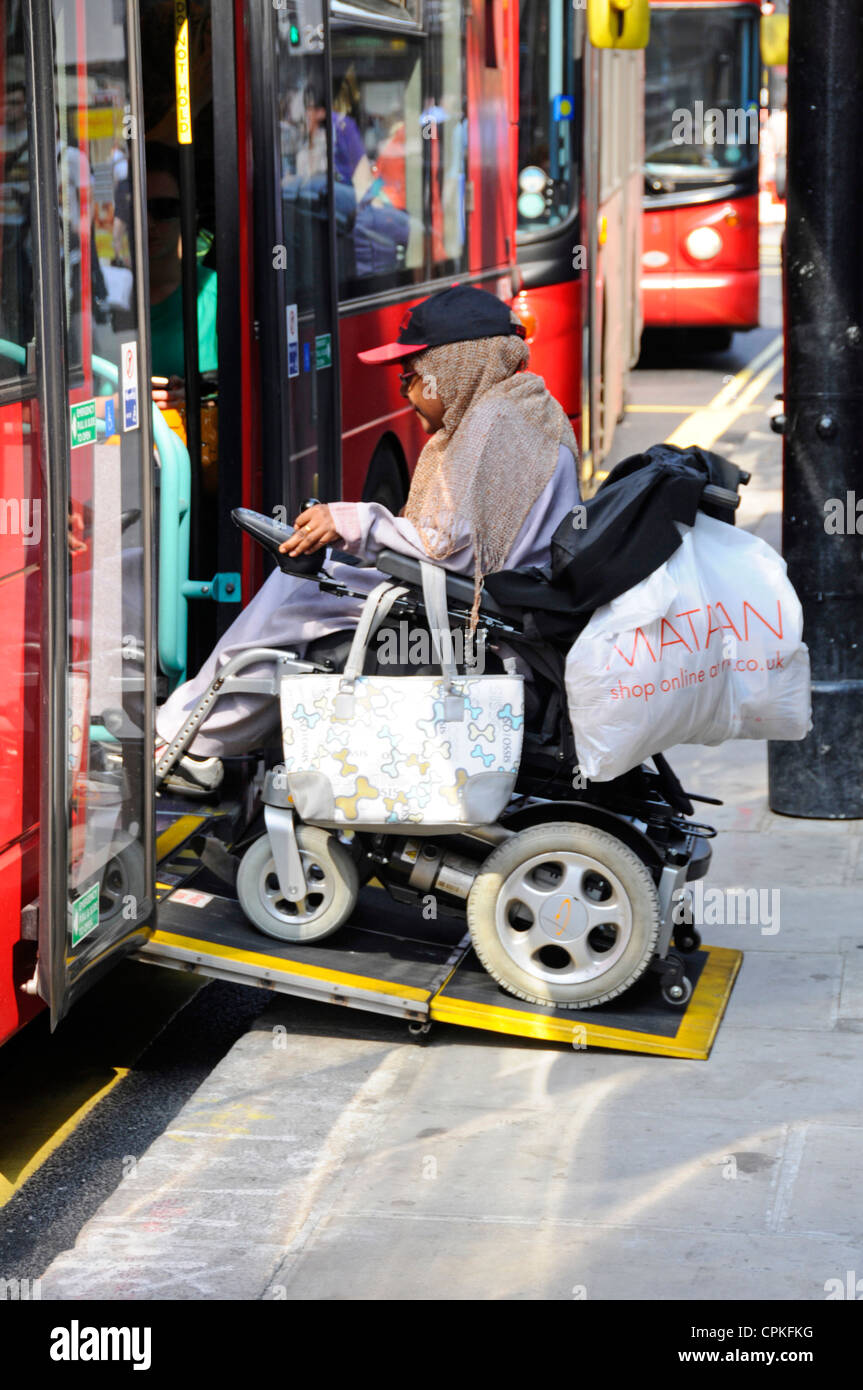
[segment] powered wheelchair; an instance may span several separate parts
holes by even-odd
[[[300,820],[277,767],[267,772],[261,792],[260,832],[244,851],[235,880],[239,902],[250,923],[270,937],[299,944],[322,940],[350,920],[361,885],[374,878],[396,902],[421,908],[431,894],[441,914],[466,917],[473,946],[484,967],[506,992],[535,1004],[578,1010],[600,1005],[624,993],[648,971],[656,972],[662,997],[672,1007],[684,1007],[692,993],[685,957],[700,945],[698,934],[678,909],[687,883],[707,874],[714,829],[695,820],[693,801],[718,802],[686,793],[662,755],[611,782],[588,784],[580,773],[564,690],[564,658],[579,629],[562,594],[541,571],[516,571],[488,577],[480,605],[478,633],[485,642],[485,672],[516,668],[525,674],[524,738],[517,780],[509,804],[494,823],[431,829],[405,821],[354,829]],[[281,683],[297,673],[342,671],[353,633],[338,633],[311,643],[303,654],[260,647],[240,653],[223,666],[156,766],[157,784],[186,750],[215,701],[223,694],[256,693],[279,699]],[[241,508],[232,519],[267,550],[286,573],[303,576],[329,593],[365,598],[365,591],[352,589],[343,563],[336,578],[322,566],[326,553],[290,558],[277,552],[293,528]],[[403,590],[384,622],[428,626],[419,561],[384,550],[375,566]],[[446,599],[451,628],[467,623],[474,597],[473,582],[446,572]],[[365,673],[425,675],[439,668],[383,666],[370,649]],[[270,676],[243,676],[243,668],[268,661]],[[330,551],[332,558],[356,566],[356,558]]]

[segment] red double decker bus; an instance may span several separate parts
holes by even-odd
[[[398,510],[421,442],[392,374],[357,367],[355,351],[393,335],[408,305],[452,281],[480,284],[508,301],[514,293],[518,138],[518,10],[509,0],[278,0],[0,0],[0,97],[4,168],[0,209],[0,581],[5,601],[0,653],[0,1041],[49,1002],[54,1022],[118,957],[145,947],[158,923],[157,840],[177,841],[177,812],[153,796],[154,707],[213,644],[263,578],[260,557],[229,520],[234,506],[295,512],[306,495],[378,498]],[[195,230],[198,254],[181,257],[188,282],[203,265],[216,279],[216,369],[203,394],[194,364],[185,384],[189,434],[151,403],[151,259],[163,222]],[[633,312],[633,296],[615,299],[606,273],[602,319],[572,312],[558,336],[536,315],[537,364],[552,384],[558,342],[571,356],[572,415],[579,416],[584,336],[592,327],[610,355],[627,356],[614,334]],[[595,127],[585,123],[560,182],[560,237],[612,246],[611,201],[607,233],[586,214],[583,142]],[[577,12],[558,79],[564,96],[572,55],[586,84],[600,59],[587,45]],[[174,106],[176,38],[188,115],[180,135]],[[193,411],[200,393],[211,427],[207,449],[196,449]],[[165,143],[177,150],[177,187],[165,192]],[[161,145],[161,191],[147,191],[156,145]]]
[[[651,0],[651,38],[646,54],[644,204],[642,283],[645,326],[712,329],[717,344],[736,331],[757,327],[759,311],[759,42],[760,0]]]

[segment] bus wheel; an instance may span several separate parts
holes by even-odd
[[[376,502],[384,506],[394,515],[398,515],[406,500],[408,485],[406,469],[397,449],[388,438],[383,438],[376,446],[369,464],[362,495],[362,502]]]
[[[705,327],[692,330],[690,339],[692,351],[699,353],[714,353],[725,352],[731,347],[734,335],[732,328],[720,327]]]
[[[147,894],[147,880],[143,848],[139,842],[133,840],[106,864],[100,886],[99,903],[99,926],[112,926],[121,919],[124,907],[131,901],[134,905],[133,922],[138,915],[138,905],[143,903]]]
[[[485,861],[468,897],[467,916],[473,946],[484,967],[507,991],[530,1002],[572,1009],[590,1008],[623,993],[642,975],[654,955],[659,931],[659,901],[654,881],[646,866],[633,850],[608,832],[572,821],[537,825],[517,833],[496,848]]]
[[[351,913],[356,903],[359,889],[357,866],[349,850],[334,836],[319,827],[296,825],[296,836],[307,885],[306,896],[295,902],[286,899],[282,894],[268,835],[261,836],[244,855],[239,868],[236,887],[241,907],[248,918],[260,931],[279,940],[293,942],[318,941],[336,931]]]

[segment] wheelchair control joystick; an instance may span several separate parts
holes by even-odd
[[[246,508],[236,508],[231,513],[233,522],[260,544],[276,561],[282,571],[288,574],[303,576],[317,575],[327,552],[323,551],[293,556],[279,552],[279,546],[293,535],[294,528],[273,518]]]

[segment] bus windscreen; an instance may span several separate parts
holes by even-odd
[[[759,127],[758,7],[752,6],[700,6],[688,8],[667,7],[652,9],[650,41],[646,56],[645,133],[645,179],[647,193],[659,194],[737,181],[757,170]]]

